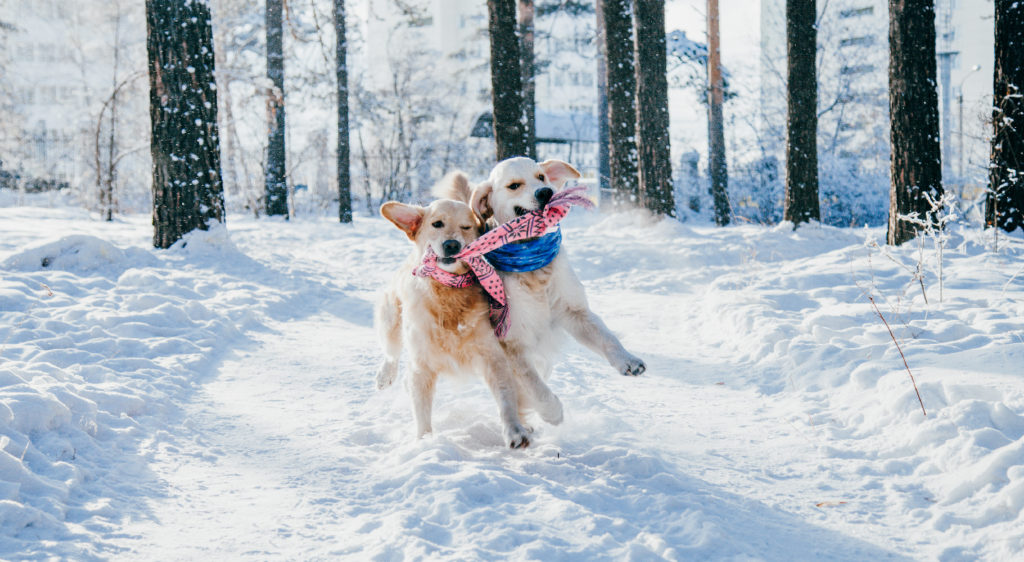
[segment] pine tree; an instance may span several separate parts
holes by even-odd
[[[526,155],[527,151],[522,121],[522,87],[519,45],[516,33],[515,0],[488,0],[490,47],[491,56],[490,61],[492,89],[493,121],[497,160],[501,161],[510,157]]]
[[[724,87],[721,70],[719,38],[719,19],[718,0],[708,0],[707,9],[708,43],[708,108],[709,114],[709,171],[711,179],[711,189],[715,211],[716,225],[725,226],[731,221],[731,208],[727,193],[728,178],[725,148],[722,107],[724,95]]]
[[[153,201],[154,247],[168,248],[187,233],[196,229],[206,230],[214,221],[223,223],[225,218],[219,147],[213,42],[209,8],[203,0],[146,0],[148,66],[150,87],[151,151],[153,170]]]
[[[914,237],[920,225],[900,218],[915,213],[923,220],[932,209],[924,194],[929,194],[936,200],[942,196],[938,101],[936,85],[936,48],[935,13],[933,0],[889,0],[889,40],[890,50],[889,77],[891,168],[891,182],[888,236],[888,244],[898,245]]]
[[[634,0],[636,29],[635,46],[635,61],[637,92],[637,108],[636,121],[638,164],[641,197],[645,207],[658,214],[675,216],[675,207],[672,177],[668,103],[667,70],[664,13],[664,0]]]
[[[282,0],[266,0],[266,14],[267,76],[273,84],[273,90],[270,94],[268,103],[270,124],[268,138],[265,175],[266,197],[266,211],[268,215],[281,215],[288,216],[286,174],[285,122],[284,67],[282,37]]]
[[[527,157],[537,159],[536,143],[535,94],[535,85],[536,65],[534,51],[534,0],[518,0],[519,10],[518,14],[519,40],[521,60],[521,70],[523,114],[522,123]]]
[[[1013,0],[995,0],[994,40],[993,111],[993,135],[991,143],[990,189],[986,199],[986,224],[1004,229],[1010,233],[1018,228],[1024,229],[1024,2]]]
[[[815,0],[786,0],[787,53],[788,66],[787,95],[786,190],[784,208],[784,218],[796,225],[811,220],[821,221],[818,192],[817,147],[816,15]]]
[[[349,105],[346,30],[345,0],[334,0],[334,11],[336,38],[336,84],[337,106],[337,177],[339,200],[339,220],[343,223],[352,223],[352,207],[350,177],[350,148],[348,110]]]
[[[637,113],[636,100],[636,79],[634,63],[632,10],[630,0],[601,0],[598,17],[603,20],[608,113],[606,118],[609,128],[609,175],[612,194],[616,204],[632,203],[639,204],[637,150],[635,137]]]

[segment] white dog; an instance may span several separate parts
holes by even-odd
[[[552,368],[557,346],[556,332],[562,328],[584,345],[601,355],[621,374],[635,376],[646,371],[645,363],[627,351],[596,314],[589,309],[583,285],[572,270],[563,248],[549,264],[533,271],[517,272],[504,272],[496,266],[504,283],[510,309],[510,328],[503,343],[510,356],[523,358],[546,378]],[[495,225],[507,222],[526,213],[543,207],[557,190],[561,190],[568,180],[580,177],[580,173],[567,163],[557,160],[549,160],[539,164],[529,158],[517,157],[498,162],[487,180],[475,186],[469,204],[485,220],[489,220]]]
[[[404,343],[409,352],[411,372],[409,385],[419,437],[432,431],[431,414],[436,380],[440,374],[481,373],[497,401],[507,443],[514,449],[529,445],[529,430],[522,425],[519,411],[533,406],[545,421],[556,424],[562,421],[562,405],[544,383],[517,360],[510,360],[495,335],[490,320],[487,296],[479,286],[451,287],[432,278],[412,275],[413,270],[420,266],[429,249],[437,256],[436,267],[453,275],[463,275],[469,271],[467,264],[452,257],[480,235],[483,224],[466,203],[452,200],[438,200],[425,207],[389,202],[381,206],[381,214],[408,235],[416,248],[399,270],[375,308],[375,321],[385,353],[385,359],[377,374],[377,388],[389,387],[397,376],[398,360]],[[468,183],[463,174],[450,175],[453,190],[468,193]]]

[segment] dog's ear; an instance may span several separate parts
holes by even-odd
[[[473,190],[470,202],[470,206],[484,221],[493,215],[493,210],[489,202],[493,189],[493,184],[489,179],[477,185]]]
[[[399,228],[404,231],[411,240],[415,239],[415,235],[421,224],[426,211],[425,208],[413,205],[409,205],[394,201],[390,201],[383,204],[380,209],[381,214]]]
[[[483,235],[486,231],[486,225],[484,219],[478,214],[474,211],[473,216],[476,230],[478,235]]]
[[[538,164],[551,183],[555,185],[559,190],[563,188],[565,184],[569,179],[581,178],[581,174],[571,165],[561,160],[551,159]]]

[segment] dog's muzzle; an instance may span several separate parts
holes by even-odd
[[[541,208],[547,205],[547,204],[551,199],[554,194],[553,188],[548,187],[542,187],[535,191],[534,195]]]
[[[441,244],[444,255],[444,257],[439,258],[442,263],[451,264],[456,261],[453,256],[459,253],[462,248],[460,241],[448,239]]]

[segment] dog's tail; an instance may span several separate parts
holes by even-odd
[[[472,189],[469,182],[468,176],[463,171],[453,171],[448,174],[438,183],[432,189],[432,193],[435,197],[456,200],[469,204]]]

